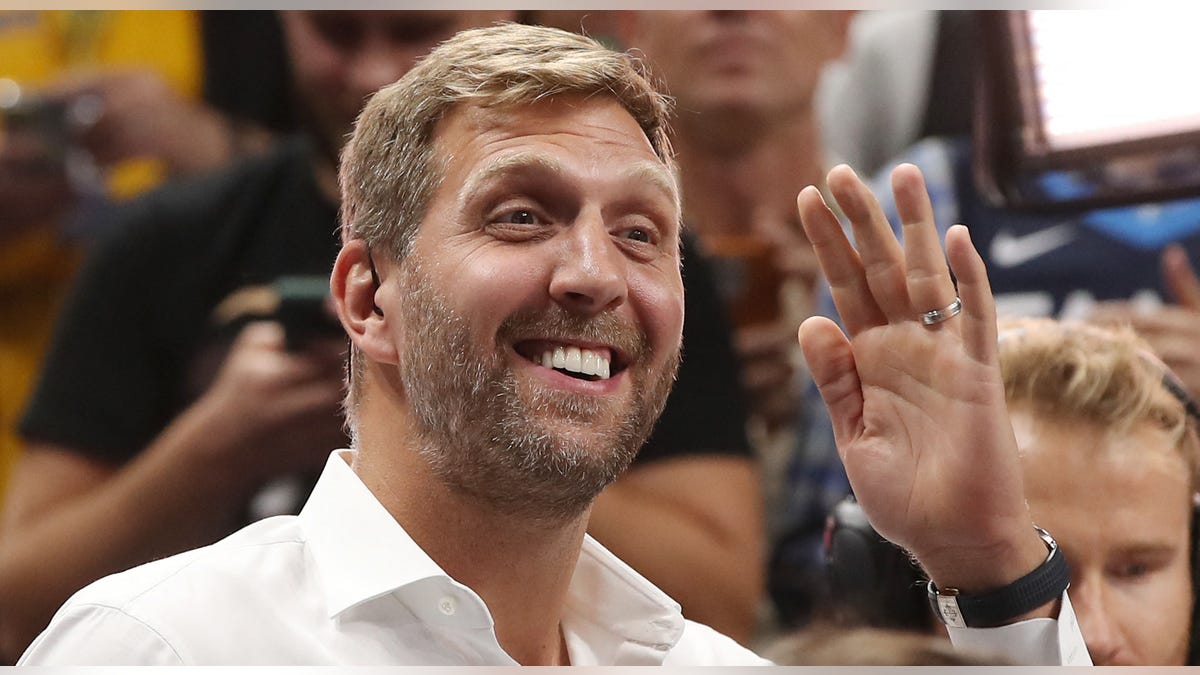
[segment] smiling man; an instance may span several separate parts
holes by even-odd
[[[467,494],[499,513],[513,513],[552,523],[577,521],[601,490],[628,466],[662,409],[677,367],[683,316],[676,190],[672,175],[620,101],[566,94],[519,109],[473,105],[451,110],[440,120],[432,154],[440,163],[441,184],[426,207],[424,224],[398,241],[377,229],[357,198],[348,199],[344,218],[350,236],[335,267],[333,286],[365,367],[354,371],[365,383],[354,387],[349,408],[355,417],[366,484],[386,477],[389,489],[412,494],[420,486],[445,485],[452,503]],[[368,170],[390,159],[370,157],[374,148],[386,149],[393,122],[367,114],[347,155],[344,184],[351,195]],[[389,440],[407,436],[412,452],[394,453]]]
[[[216,544],[106,578],[75,595],[22,659],[24,663],[265,664],[751,664],[763,662],[729,638],[682,618],[678,604],[584,534],[594,499],[629,465],[663,409],[679,363],[683,316],[678,189],[665,130],[668,106],[630,58],[563,31],[510,25],[461,33],[368,103],[342,156],[342,248],[330,281],[339,316],[353,343],[347,409],[354,448],[334,453],[300,516],[263,520]]]
[[[584,534],[596,495],[626,467],[663,407],[679,362],[684,299],[680,271],[680,202],[666,130],[667,104],[631,59],[579,36],[551,29],[509,25],[462,32],[366,104],[341,165],[343,244],[330,280],[338,315],[352,342],[347,406],[354,447],[334,453],[301,514],[263,520],[215,544],[100,580],[73,596],[22,658],[22,664],[741,665],[765,663],[727,637],[682,617],[678,604]],[[944,306],[950,280],[919,181],[911,167],[898,192],[917,232],[906,273],[924,283],[912,300],[896,290],[871,300],[840,226],[810,189],[801,194],[800,209],[827,266],[840,268],[835,295],[853,321],[857,344],[835,338],[832,322],[807,322],[800,337],[825,393],[865,508],[927,564],[939,588],[1006,593],[1024,575],[1053,561],[1024,508],[1014,446],[994,360],[994,316],[981,264],[959,231],[950,254],[962,284],[964,314],[923,328],[911,306]],[[1042,590],[989,609],[997,630],[975,630],[975,643],[1016,650],[1053,664],[1073,656],[1073,614],[1055,575]],[[860,208],[853,210],[861,248],[871,261],[894,257],[899,244],[877,219],[866,233]],[[835,195],[863,206],[865,186],[844,170],[830,178]],[[919,382],[910,369],[944,372],[957,376]],[[949,415],[939,427],[918,423],[932,409]],[[884,265],[903,289],[905,261]],[[995,484],[968,504],[981,474]],[[864,384],[856,404],[855,358]],[[881,407],[881,397],[911,405]],[[940,480],[959,471],[963,482]]]

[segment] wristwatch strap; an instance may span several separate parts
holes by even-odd
[[[1017,617],[1027,613],[1059,597],[1069,587],[1070,573],[1067,563],[1056,542],[1043,528],[1034,527],[1049,549],[1048,557],[1039,567],[1007,586],[983,593],[966,595],[953,588],[938,589],[932,581],[928,582],[928,597],[934,614],[945,624],[952,627],[993,627],[1007,624]]]

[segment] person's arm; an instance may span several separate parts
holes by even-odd
[[[22,237],[38,230],[52,232],[73,197],[62,163],[54,159],[47,140],[30,130],[0,131],[0,246],[11,246]]]
[[[66,609],[56,617],[56,625],[88,626],[87,630],[60,630],[41,635],[18,660],[17,665],[57,666],[136,665],[149,666],[171,666],[188,665],[181,656],[163,636],[136,618],[118,609],[98,604],[85,604]]]
[[[608,548],[682,604],[685,617],[709,625],[746,645],[752,637],[763,583],[763,518],[757,466],[750,458],[724,455],[698,455],[664,459],[633,468],[596,500],[588,531]]]
[[[71,594],[98,578],[165,555],[210,542],[230,529],[238,502],[228,494],[233,487],[222,484],[221,477],[206,466],[186,461],[182,446],[213,441],[195,419],[181,421],[131,465],[121,471],[61,446],[34,445],[26,449],[14,471],[6,502],[4,527],[0,531],[0,593],[6,598],[0,611],[0,651],[8,661],[16,658],[48,622],[51,616]]]
[[[170,176],[183,176],[217,168],[239,158],[260,152],[271,145],[274,137],[268,130],[251,122],[237,119],[205,103],[186,100],[172,89],[159,73],[143,68],[130,68],[71,76],[54,83],[47,91],[48,95],[69,102],[87,101],[92,112],[88,121],[79,125],[76,139],[103,167],[130,158],[152,157],[161,160]]]
[[[268,477],[286,471],[315,470],[341,438],[339,408],[341,397],[341,341],[321,345],[301,354],[285,351],[283,331],[278,324],[254,323],[243,330],[210,390],[186,410],[132,460],[119,468],[86,456],[77,449],[40,443],[29,448],[14,471],[0,534],[0,651],[13,659],[46,624],[54,611],[75,591],[98,577],[212,541],[233,530],[252,491]]]
[[[828,281],[846,333],[827,317],[812,317],[801,325],[798,337],[816,384],[829,411],[839,453],[856,496],[878,533],[913,553],[938,588],[955,588],[968,595],[1004,588],[1044,563],[1048,549],[1037,535],[1024,498],[1022,474],[999,368],[995,307],[982,260],[973,247],[965,226],[949,229],[943,254],[923,178],[914,165],[901,165],[892,174],[892,188],[905,234],[901,245],[869,190],[848,167],[837,167],[828,174],[829,189],[853,227],[853,246],[816,188],[806,188],[797,199],[801,217]],[[947,307],[960,296],[962,313],[936,325],[922,325],[921,314]],[[1057,617],[1062,601],[1056,598],[1012,620]]]

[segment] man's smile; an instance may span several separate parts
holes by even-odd
[[[628,359],[612,346],[592,344],[562,340],[526,340],[514,345],[515,351],[525,359],[543,367],[557,371],[577,379],[589,381],[608,380],[626,367]]]

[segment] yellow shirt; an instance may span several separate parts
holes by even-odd
[[[199,15],[191,11],[104,10],[100,11],[11,11],[0,11],[0,79],[11,79],[24,89],[35,90],[71,73],[114,68],[139,67],[152,69],[183,97],[198,100],[202,90],[203,62]],[[0,497],[22,446],[14,430],[43,356],[55,317],[82,255],[77,247],[61,240],[56,225],[49,223],[14,241],[5,241],[0,248]],[[156,185],[166,174],[160,162],[150,159],[135,159],[113,166],[108,176],[109,194],[115,199],[126,199]]]

